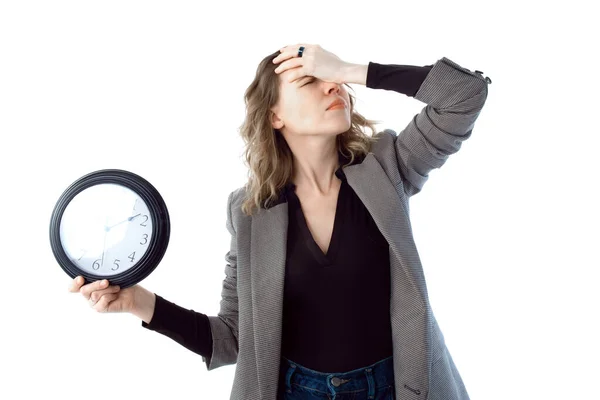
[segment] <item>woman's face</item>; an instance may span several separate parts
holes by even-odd
[[[344,85],[323,81],[312,76],[304,76],[291,82],[287,82],[294,69],[289,69],[279,74],[280,90],[279,102],[271,110],[276,114],[272,121],[273,127],[288,135],[337,135],[350,129],[351,123],[351,115],[349,95]],[[327,109],[334,100],[341,100],[345,102],[345,107],[339,108]]]

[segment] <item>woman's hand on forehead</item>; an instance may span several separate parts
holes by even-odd
[[[351,64],[342,60],[337,56],[318,45],[308,44],[298,44],[294,45],[286,46],[279,51],[282,53],[273,59],[274,64],[282,63],[275,69],[275,73],[279,74],[285,71],[291,70],[286,79],[290,83],[305,76],[312,76],[327,82],[332,82],[340,84],[347,83],[344,79],[345,73]],[[301,46],[305,47],[301,58],[297,55]]]

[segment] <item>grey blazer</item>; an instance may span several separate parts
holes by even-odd
[[[420,192],[432,169],[441,167],[450,155],[458,151],[463,141],[470,137],[476,120],[487,98],[489,78],[484,78],[481,71],[473,72],[444,57],[436,62],[414,97],[427,104],[399,134],[389,129],[376,133],[379,139],[361,163],[343,167],[348,183],[363,202],[389,245],[391,288],[390,305],[396,397],[403,400],[468,400],[469,396],[446,345],[429,303],[427,288],[422,267],[412,233],[409,212],[409,197]],[[244,186],[232,191],[228,198],[226,227],[231,234],[231,247],[225,257],[226,263],[219,314],[209,317],[213,342],[211,358],[202,357],[209,371],[222,366],[237,363],[230,400],[275,400],[277,395],[281,343],[283,295],[288,219],[288,202],[260,209],[253,217],[244,216],[240,208],[245,192]]]

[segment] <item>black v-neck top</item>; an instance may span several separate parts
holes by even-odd
[[[324,372],[336,372],[349,371],[369,365],[392,355],[392,344],[390,310],[391,283],[390,278],[389,246],[362,202],[347,182],[342,166],[349,161],[339,154],[340,166],[334,173],[341,183],[330,243],[326,255],[318,246],[309,230],[293,182],[285,186],[284,195],[288,202],[289,217],[284,295],[282,344],[281,355],[313,370]],[[142,326],[171,338],[192,351],[207,358],[212,355],[212,337],[207,315],[181,307],[157,295],[153,317],[148,325],[142,320]],[[433,65],[421,66],[370,63],[368,67],[366,84],[368,88],[391,90],[414,97]]]

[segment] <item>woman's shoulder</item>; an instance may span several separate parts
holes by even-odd
[[[241,209],[242,204],[246,197],[246,186],[244,185],[233,190],[229,195],[228,199],[228,203],[232,212],[236,211]]]

